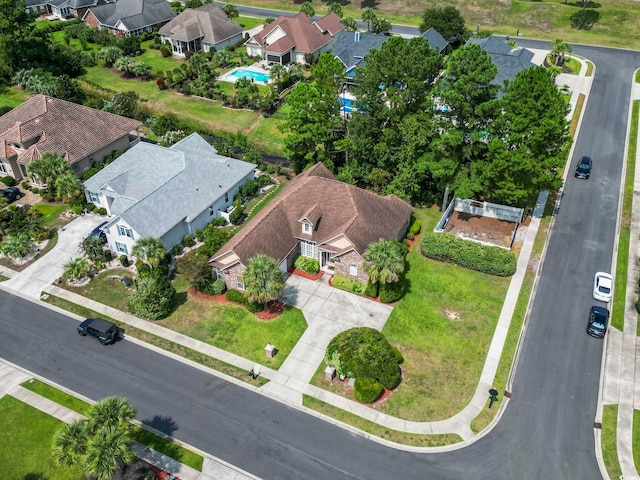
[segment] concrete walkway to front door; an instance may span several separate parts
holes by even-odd
[[[262,388],[301,405],[303,388],[295,388],[294,384],[287,386],[288,381],[300,385],[309,383],[324,358],[325,351],[331,339],[339,333],[353,327],[369,326],[381,331],[394,307],[334,288],[328,285],[329,276],[325,274],[319,281],[313,281],[292,274],[286,281],[285,287],[280,297],[281,301],[302,310],[308,325],[306,330],[277,373],[290,378],[285,382],[270,382]]]

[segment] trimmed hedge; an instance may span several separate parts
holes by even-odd
[[[464,240],[448,233],[438,233],[432,232],[424,235],[421,244],[421,250],[423,255],[429,258],[461,266],[470,269],[493,275],[506,277],[514,274],[516,270],[517,260],[514,252],[495,246],[489,246],[468,240]]]
[[[354,384],[354,395],[357,400],[363,403],[373,403],[378,399],[383,391],[383,387],[377,380],[370,378],[356,378]]]
[[[403,274],[397,282],[389,283],[380,283],[379,288],[379,293],[380,301],[384,303],[391,303],[395,302],[399,300],[404,296],[405,290],[405,280]]]
[[[365,295],[366,285],[364,283],[353,279],[338,275],[334,275],[332,282],[332,286],[358,295]]]
[[[119,261],[122,267],[128,267],[130,264],[128,257],[128,256],[123,254],[119,256]]]
[[[264,310],[264,305],[259,302],[249,302],[243,293],[235,289],[231,289],[226,292],[225,296],[227,300],[235,302],[240,304],[246,307],[249,312],[253,313],[257,313]]]
[[[310,274],[314,274],[318,273],[320,266],[318,260],[316,259],[299,255],[296,259],[294,263],[295,268],[296,268]]]

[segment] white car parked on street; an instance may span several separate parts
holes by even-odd
[[[594,279],[593,298],[600,301],[607,303],[611,300],[613,287],[613,279],[611,275],[607,273],[603,272],[596,272]]]

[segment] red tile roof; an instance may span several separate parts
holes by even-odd
[[[0,117],[0,141],[18,144],[28,144],[35,140],[37,142],[19,154],[19,163],[26,164],[44,152],[55,152],[65,156],[70,163],[75,163],[106,146],[141,126],[142,122],[55,98],[39,94]]]
[[[215,267],[217,257],[233,251],[245,266],[249,259],[260,253],[270,256],[279,262],[287,256],[301,238],[312,240],[321,246],[343,234],[351,243],[352,247],[339,249],[344,252],[354,250],[362,256],[368,245],[382,238],[396,238],[403,234],[412,211],[411,205],[393,195],[383,197],[349,184],[338,181],[323,164],[319,163],[301,174],[209,260]],[[314,229],[311,235],[303,234],[300,220],[308,216],[315,219]],[[324,247],[337,252],[337,248]]]

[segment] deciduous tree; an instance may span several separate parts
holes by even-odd
[[[470,36],[470,32],[466,27],[464,19],[458,10],[452,6],[439,7],[427,8],[422,15],[422,22],[419,28],[421,33],[433,28],[445,38],[450,43],[455,46],[464,44]]]

